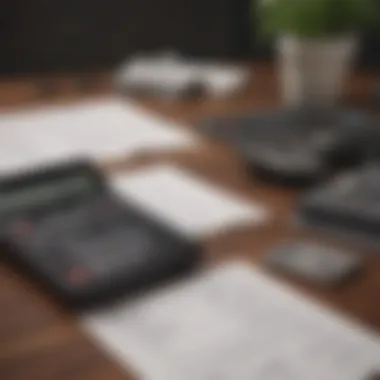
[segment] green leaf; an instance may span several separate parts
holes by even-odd
[[[253,13],[256,22],[259,26],[260,35],[270,35],[282,33],[287,33],[302,37],[327,37],[343,35],[357,32],[368,26],[378,24],[380,20],[380,5],[379,1],[373,0],[259,0],[258,5],[256,0],[256,7]]]

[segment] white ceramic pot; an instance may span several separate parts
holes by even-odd
[[[344,84],[351,69],[357,48],[358,42],[357,37],[347,37],[332,39],[302,39],[291,36],[282,36],[278,41],[278,58],[281,87],[284,102],[289,106],[297,106],[305,104],[312,105],[332,105],[338,101],[343,89]]]

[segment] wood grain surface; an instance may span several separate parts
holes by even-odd
[[[132,377],[104,355],[80,330],[73,315],[50,298],[48,293],[1,259],[0,264],[0,380],[107,380],[132,379]],[[180,152],[168,152],[164,153],[142,152],[128,162],[121,157],[118,162],[105,164],[106,170],[131,170],[160,161],[175,162],[213,182],[255,202],[261,202],[273,212],[274,217],[271,224],[263,227],[248,227],[238,226],[229,232],[204,238],[206,253],[205,261],[211,262],[241,257],[260,265],[261,259],[267,250],[279,242],[302,236],[327,240],[325,236],[295,228],[289,222],[292,209],[299,195],[298,191],[270,186],[252,178],[245,170],[233,152],[218,144],[205,141],[196,149]],[[19,107],[33,107],[74,102],[80,99],[114,93],[108,74],[100,74],[87,78],[84,82],[73,76],[26,78],[16,78],[0,81],[0,106],[3,111]],[[208,114],[236,114],[243,111],[266,108],[279,104],[275,77],[270,66],[255,66],[254,75],[250,84],[242,93],[228,100],[189,101],[179,103],[138,99],[133,100],[154,112],[178,121],[183,128],[193,128],[195,119]],[[374,252],[364,252],[365,256],[365,269],[360,277],[343,287],[332,290],[320,289],[304,282],[288,278],[286,279],[302,290],[380,331],[380,257]],[[347,103],[357,105],[363,105],[372,78],[370,74],[356,74],[347,87]]]

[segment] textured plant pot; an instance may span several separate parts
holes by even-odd
[[[299,106],[304,104],[311,105],[334,105],[342,94],[343,87],[351,70],[354,59],[357,51],[358,41],[356,37],[349,37],[321,40],[323,39],[302,39],[291,36],[282,36],[278,41],[278,59],[281,88],[283,99],[286,105],[291,106]]]

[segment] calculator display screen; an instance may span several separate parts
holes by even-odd
[[[91,178],[84,176],[73,176],[69,178],[62,178],[49,181],[44,181],[10,191],[0,191],[0,214],[5,214],[18,212],[29,209],[47,206],[61,201],[62,200],[69,199],[77,197],[81,197],[92,192],[94,188],[94,184]]]

